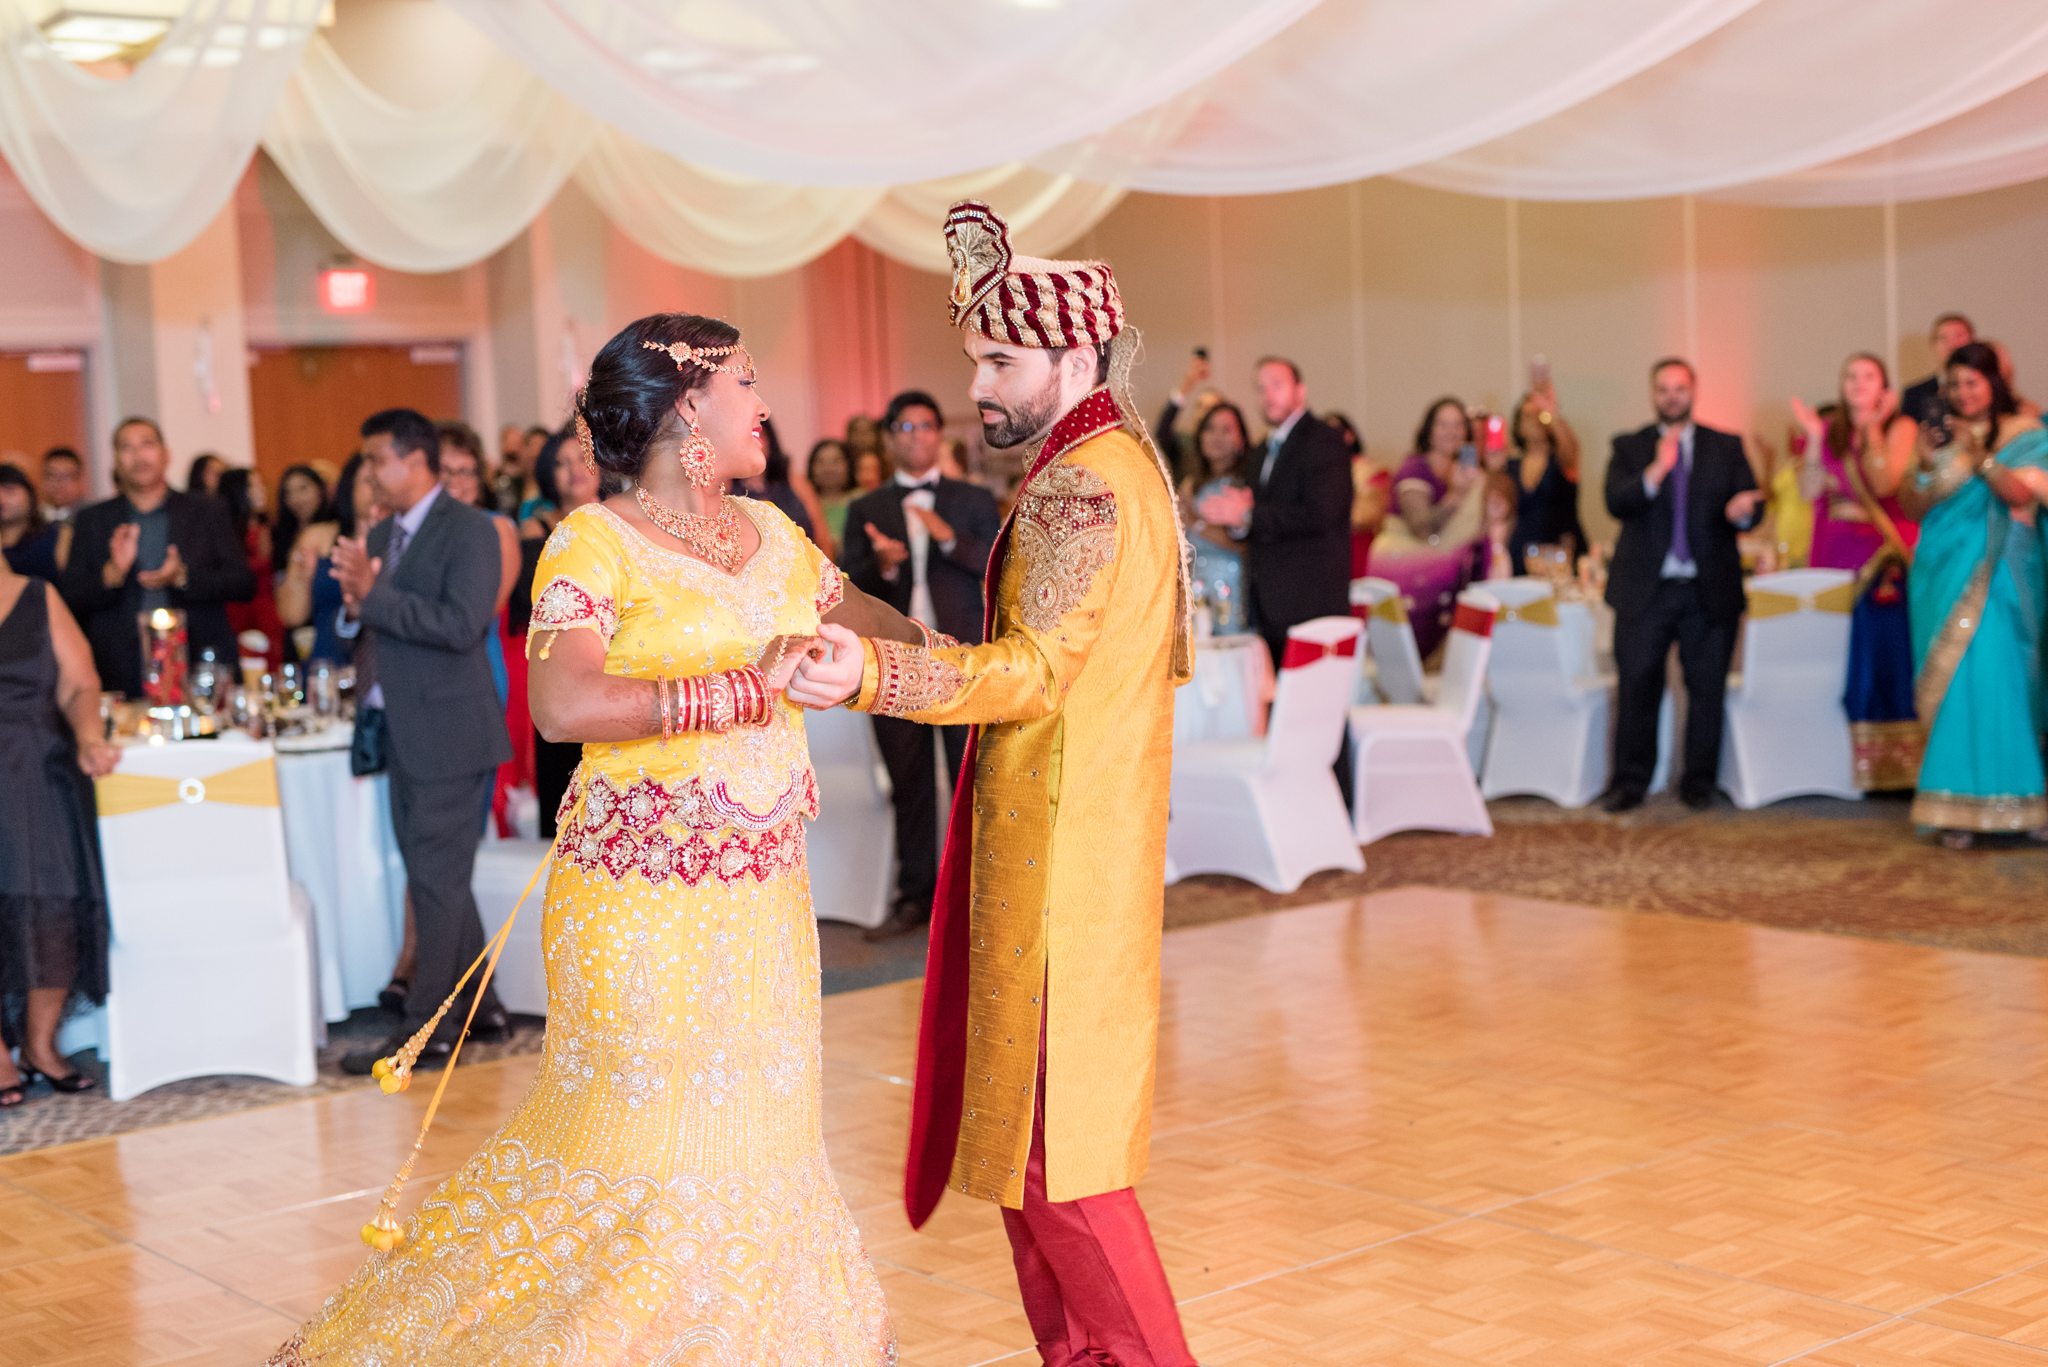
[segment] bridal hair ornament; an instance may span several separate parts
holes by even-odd
[[[584,411],[584,391],[579,389],[576,395],[574,407],[574,425],[582,452],[583,462],[588,470],[593,474],[599,473],[599,468],[595,460],[593,438]]]
[[[754,368],[751,358],[740,343],[714,348],[702,348],[679,342],[666,344],[647,339],[642,344],[643,348],[663,352],[671,356],[680,371],[686,364],[746,379],[753,378]],[[715,449],[710,441],[702,435],[697,425],[684,416],[690,432],[678,452],[678,458],[689,482],[697,488],[708,488],[717,483],[715,472]],[[736,354],[737,360],[722,363],[712,359]]]

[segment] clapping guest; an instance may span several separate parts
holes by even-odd
[[[73,1069],[57,1052],[54,1036],[68,1003],[97,1006],[106,999],[108,928],[92,792],[86,777],[110,773],[119,754],[105,739],[98,708],[100,688],[89,645],[53,586],[0,564],[0,1008],[4,1008],[6,1038],[20,1045],[19,1066],[0,1047],[0,1109],[19,1106],[38,1073],[48,1078],[57,1092],[76,1093],[96,1085],[91,1077]]]
[[[1651,374],[1656,423],[1615,438],[1606,481],[1606,507],[1622,525],[1605,596],[1616,613],[1614,645],[1619,684],[1612,786],[1603,805],[1612,813],[1640,806],[1655,770],[1667,656],[1676,641],[1689,698],[1680,797],[1692,809],[1709,807],[1717,787],[1726,678],[1746,600],[1736,533],[1756,524],[1762,497],[1739,438],[1693,421],[1694,373],[1688,362],[1669,357],[1655,364]]]
[[[1181,507],[1188,524],[1193,555],[1191,576],[1210,600],[1218,631],[1229,634],[1253,629],[1245,587],[1243,543],[1228,527],[1212,525],[1200,516],[1199,507],[1217,495],[1246,489],[1243,468],[1248,442],[1243,414],[1234,404],[1223,400],[1207,407],[1193,434],[1194,446],[1203,464],[1206,477],[1198,481],[1192,476],[1182,482]]]
[[[1482,472],[1471,420],[1462,401],[1444,396],[1426,408],[1412,450],[1393,474],[1394,505],[1371,549],[1371,573],[1396,584],[1408,609],[1419,652],[1426,658],[1442,644],[1450,628],[1456,595],[1468,580],[1472,566],[1472,548],[1483,535]]]
[[[0,545],[8,565],[18,574],[33,575],[52,583],[58,578],[68,554],[72,528],[45,521],[34,486],[17,466],[0,463]]]
[[[296,464],[286,469],[279,481],[277,503],[270,535],[272,573],[281,575],[287,570],[292,552],[303,529],[316,523],[335,519],[327,482],[311,464]]]
[[[1843,364],[1833,418],[1827,420],[1795,397],[1790,404],[1804,435],[1804,457],[1799,467],[1800,494],[1814,509],[1809,564],[1854,572],[1859,593],[1851,618],[1848,681],[1843,701],[1850,721],[1857,786],[1866,791],[1914,787],[1923,733],[1916,719],[1912,645],[1906,597],[1906,580],[1919,530],[1896,497],[1913,458],[1918,425],[1900,413],[1884,362],[1870,353],[1855,353]]]
[[[221,660],[237,659],[238,648],[225,606],[250,601],[257,589],[245,550],[234,534],[226,509],[216,499],[170,490],[166,476],[170,456],[154,420],[131,416],[116,428],[113,440],[117,480],[123,492],[76,514],[73,550],[62,580],[63,595],[92,643],[97,671],[105,687],[137,697],[141,691],[141,648],[137,615],[163,608],[186,611],[188,653],[194,659],[207,647]]]
[[[255,594],[246,602],[227,605],[228,621],[238,637],[253,630],[265,636],[268,667],[277,671],[284,659],[283,627],[274,603],[273,542],[264,487],[259,477],[246,468],[230,467],[221,474],[215,493],[226,508],[237,539],[244,546]]]
[[[308,525],[300,531],[275,594],[280,620],[287,628],[314,627],[314,643],[304,657],[344,663],[352,658],[354,642],[338,637],[334,624],[343,605],[340,587],[331,574],[331,551],[339,536],[357,536],[389,513],[382,505],[374,481],[363,474],[363,457],[358,453],[347,460],[336,483],[335,498],[328,510],[332,516]]]
[[[1509,541],[1517,575],[1527,573],[1526,555],[1529,547],[1546,544],[1564,545],[1574,562],[1586,547],[1578,509],[1581,447],[1575,432],[1558,409],[1554,386],[1547,382],[1524,396],[1516,408],[1511,430],[1515,453],[1504,465],[1517,494],[1515,523]]]
[[[1955,418],[1922,428],[1915,471],[1901,486],[1901,508],[1922,522],[1908,587],[1920,720],[1928,729],[1911,817],[1918,826],[1940,830],[1950,848],[1968,848],[1976,834],[2035,832],[2048,825],[2048,794],[2041,749],[2042,554],[2035,489],[2048,467],[2048,437],[2039,420],[2019,415],[1991,347],[1973,342],[1957,348],[1948,360],[1947,404]]]

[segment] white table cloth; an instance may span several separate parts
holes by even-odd
[[[1273,693],[1272,664],[1264,639],[1253,634],[1199,638],[1195,643],[1193,679],[1175,692],[1174,740],[1176,745],[1194,741],[1241,739],[1265,734],[1266,709]]]
[[[346,1019],[352,1009],[377,1005],[378,993],[386,985],[402,944],[405,876],[389,814],[387,777],[357,778],[350,775],[347,749],[279,752],[276,765],[290,873],[305,888],[313,908],[319,953],[319,987],[323,1014],[330,1023]],[[346,746],[348,731],[341,730],[338,743]]]

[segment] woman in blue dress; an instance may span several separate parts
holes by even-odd
[[[1230,489],[1247,487],[1240,471],[1248,443],[1244,419],[1238,407],[1226,400],[1210,406],[1197,422],[1191,443],[1202,459],[1204,474],[1199,486],[1182,489],[1182,507],[1188,517],[1192,552],[1192,581],[1202,587],[1196,591],[1208,601],[1218,634],[1241,634],[1256,630],[1250,619],[1250,604],[1245,593],[1242,543],[1233,537],[1230,530],[1195,517],[1195,510],[1210,497]],[[1191,477],[1186,485],[1196,486]]]
[[[2035,833],[2048,824],[2048,784],[2044,784],[2040,663],[2044,581],[2034,493],[2048,468],[2048,437],[2038,420],[2020,414],[1991,347],[1972,343],[1953,352],[1946,366],[1946,399],[1955,416],[1944,433],[1932,424],[1920,441],[1918,467],[1900,489],[1905,512],[1923,519],[1909,590],[1917,711],[1929,730],[1912,812],[1916,825],[1940,830],[1949,848],[1967,848],[1977,833]]]

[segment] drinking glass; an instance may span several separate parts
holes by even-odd
[[[324,659],[316,659],[310,663],[307,681],[307,696],[316,718],[331,719],[339,712],[340,700],[339,688],[336,672],[331,662]]]

